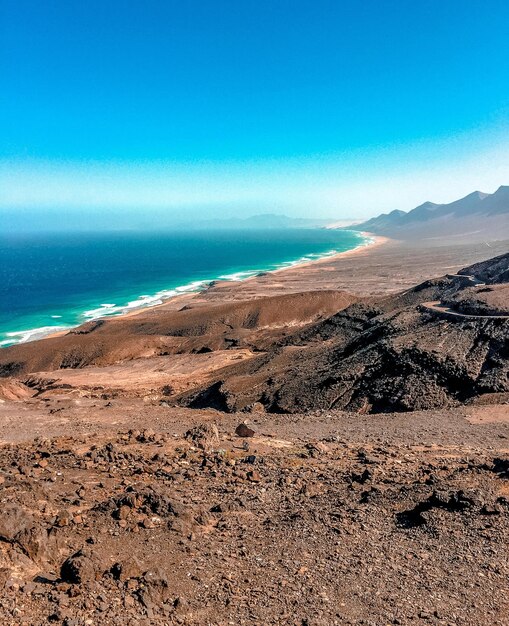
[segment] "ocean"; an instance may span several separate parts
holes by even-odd
[[[214,231],[184,231],[164,233],[123,233],[25,234],[0,236],[0,347],[36,339],[55,331],[76,326],[92,319],[118,315],[140,307],[154,306],[175,295],[202,289],[212,280],[241,280],[265,271],[270,271],[321,258],[367,244],[367,238],[358,232],[311,228],[274,230]]]

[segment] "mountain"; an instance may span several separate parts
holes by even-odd
[[[83,211],[63,209],[59,207],[44,209],[17,208],[13,209],[0,207],[0,222],[1,234],[37,233],[46,232],[154,232],[182,230],[263,230],[293,228],[318,228],[327,227],[338,220],[322,218],[302,218],[273,213],[259,214],[244,218],[240,217],[225,218],[221,216],[202,218],[203,211],[159,209],[141,211],[130,208],[120,208],[112,207]],[[342,220],[340,226],[345,226],[354,220]]]
[[[402,412],[443,408],[479,402],[506,401],[509,397],[509,363],[506,346],[509,339],[509,302],[508,297],[509,253],[463,268],[460,276],[449,275],[428,280],[406,291],[378,299],[354,302],[333,315],[278,339],[257,358],[233,365],[203,388],[186,392],[179,400],[181,404],[194,408],[214,408],[226,411],[242,411],[261,404],[268,413],[303,413],[319,409],[339,409],[356,413]],[[480,284],[484,279],[490,284]]]
[[[509,238],[509,186],[501,186],[495,193],[491,194],[476,191],[456,201],[446,204],[438,204],[428,201],[408,212],[397,210],[376,217],[355,226],[357,230],[367,231],[399,239],[439,239],[447,237],[461,238],[473,241],[480,240]]]
[[[255,230],[275,229],[290,228],[304,228],[325,227],[331,223],[332,219],[315,218],[295,218],[280,214],[272,214],[260,214],[244,218],[212,219],[208,220],[196,221],[191,225],[185,224],[188,229],[190,227],[198,229],[217,230],[215,229],[224,230],[248,229]]]

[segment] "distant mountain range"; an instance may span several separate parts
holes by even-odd
[[[356,224],[353,228],[400,239],[440,239],[453,237],[470,241],[490,239],[502,239],[509,238],[509,186],[501,186],[495,193],[491,194],[476,191],[456,201],[446,204],[438,204],[428,201],[408,212],[397,210],[378,216],[360,224]]]
[[[5,209],[0,206],[0,234],[35,232],[96,232],[100,231],[111,232],[130,232],[192,230],[262,230],[300,228],[326,228],[335,222],[335,227],[343,227],[354,222],[351,220],[334,221],[334,219],[289,217],[285,215],[272,213],[258,214],[248,217],[208,218],[202,219],[196,212],[189,215],[183,210],[179,212],[154,209],[145,212],[141,210],[112,208],[84,210],[67,210],[56,208],[46,210],[28,209]]]
[[[196,221],[193,225],[194,228],[218,229],[222,230],[227,229],[271,229],[294,228],[304,228],[327,227],[334,220],[319,218],[295,218],[280,214],[266,213],[268,214],[259,214],[245,218],[211,219],[210,220]]]

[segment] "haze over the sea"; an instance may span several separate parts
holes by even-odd
[[[429,0],[425,2],[308,0],[166,1],[135,2],[58,0],[48,3],[25,0],[5,0],[0,7],[0,43],[2,96],[0,107],[0,215],[17,229],[25,229],[39,214],[48,226],[100,220],[103,228],[139,228],[141,221],[157,228],[159,222],[243,216],[269,212],[300,216],[361,219],[392,209],[408,210],[426,200],[448,202],[477,189],[492,193],[509,177],[508,95],[509,55],[507,34],[509,4],[503,0]]]
[[[425,200],[448,202],[477,189],[491,193],[509,178],[509,104],[505,77],[509,75],[509,4],[500,0],[429,0],[425,2],[308,0],[169,1],[151,0],[145,2],[56,0],[49,2],[6,0],[0,3],[0,137],[0,234],[2,283],[0,292],[0,345],[29,338],[48,327],[68,326],[155,302],[223,276],[238,277],[353,248],[363,240],[358,234],[320,230],[327,223],[361,221],[383,211],[412,208]]]

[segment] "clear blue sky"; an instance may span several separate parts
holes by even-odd
[[[230,0],[121,0],[0,0],[0,185],[0,207],[55,206],[84,207],[141,205],[173,208],[184,204],[214,213],[229,205],[247,213],[273,209],[341,216],[363,215],[427,199],[447,200],[475,188],[508,183],[506,118],[509,111],[509,2],[505,0]]]

